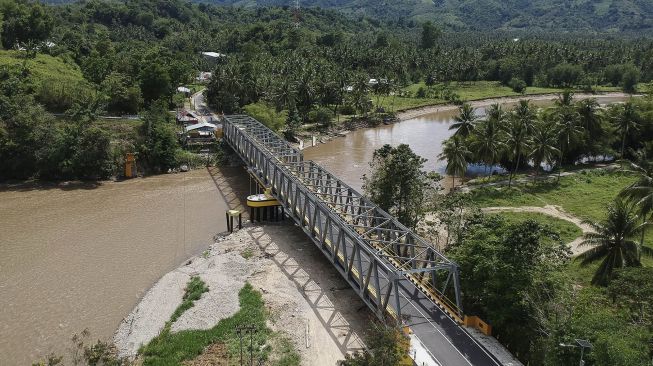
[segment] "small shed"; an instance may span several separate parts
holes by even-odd
[[[182,110],[178,112],[176,117],[177,123],[185,125],[185,126],[190,125],[198,124],[200,120],[199,116],[195,113],[196,112],[186,110]]]

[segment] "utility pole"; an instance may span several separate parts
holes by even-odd
[[[589,349],[593,348],[593,345],[587,340],[579,339],[575,339],[575,340],[577,344],[570,344],[560,343],[559,346],[564,347],[577,348],[581,348],[581,350],[579,366],[585,366],[584,356],[584,352],[586,348]]]
[[[300,4],[299,0],[294,0],[293,6],[293,10],[294,24],[295,28],[299,28],[300,22]]]
[[[249,366],[253,366],[253,335],[257,332],[257,328],[252,325],[240,325],[236,327],[236,332],[239,336],[240,340],[240,366],[244,366],[243,359],[243,335],[249,332],[250,338],[250,355]]]

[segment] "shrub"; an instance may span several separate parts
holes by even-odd
[[[245,113],[256,119],[274,131],[280,131],[284,125],[287,115],[287,111],[276,112],[275,108],[262,102],[257,102],[259,103],[250,104],[243,107]]]
[[[548,74],[548,81],[550,86],[561,87],[569,87],[577,85],[581,79],[583,75],[583,71],[581,66],[577,65],[565,64],[559,64],[551,69]]]
[[[527,86],[526,82],[521,79],[517,78],[513,78],[509,81],[508,85],[514,92],[522,94],[525,92]]]
[[[330,109],[322,107],[315,111],[315,117],[314,121],[318,123],[323,126],[327,127],[331,125],[333,117],[333,113]]]
[[[344,105],[340,108],[339,112],[343,115],[353,115],[356,113],[354,107],[350,105]]]

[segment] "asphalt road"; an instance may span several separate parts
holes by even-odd
[[[405,280],[400,282],[400,292],[401,312],[404,317],[409,316],[406,323],[431,353],[437,362],[442,366],[500,366],[501,364],[459,325],[416,288],[412,282]]]

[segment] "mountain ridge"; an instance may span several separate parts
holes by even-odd
[[[432,21],[445,30],[470,30],[475,31],[498,30],[516,31],[523,30],[561,31],[563,32],[588,31],[600,33],[635,32],[653,32],[653,3],[649,0],[603,0],[599,1],[587,0],[393,0],[301,0],[301,7],[319,7],[339,10],[350,14],[375,18],[406,25],[428,21]],[[258,6],[292,6],[293,0],[202,0],[208,3],[249,7]]]

